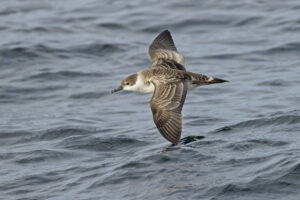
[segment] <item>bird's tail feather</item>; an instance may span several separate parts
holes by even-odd
[[[213,84],[227,82],[229,81],[218,78],[211,77],[205,76],[205,79],[196,80],[192,81],[192,84],[199,85],[204,85]]]
[[[212,77],[209,81],[208,79],[208,84],[214,84],[218,83],[229,82],[229,81],[218,78],[214,78]]]

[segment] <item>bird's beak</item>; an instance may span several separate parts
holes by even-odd
[[[119,86],[119,87],[111,91],[111,94],[117,92],[121,90],[123,90],[122,86]]]

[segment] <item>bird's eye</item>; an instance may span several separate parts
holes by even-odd
[[[129,85],[129,82],[125,82],[125,85]]]

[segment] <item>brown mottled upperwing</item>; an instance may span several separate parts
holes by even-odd
[[[186,97],[187,89],[187,84],[184,82],[167,82],[153,81],[155,87],[155,91],[152,98],[150,102],[151,108],[153,115],[153,119],[159,131],[162,135],[164,137],[169,141],[174,144],[178,143],[180,139],[182,127],[182,118],[181,111]]]

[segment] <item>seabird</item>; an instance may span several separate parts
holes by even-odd
[[[184,56],[178,53],[169,30],[165,30],[156,37],[150,46],[148,52],[151,58],[151,64],[149,68],[138,72],[129,76],[123,80],[118,88],[111,91],[113,93],[121,90],[134,91],[145,93],[153,93],[153,95],[150,104],[153,115],[153,120],[162,136],[173,144],[177,144],[180,140],[182,128],[182,116],[181,112],[186,96],[188,90],[199,86],[219,83],[228,82],[225,80],[186,71],[184,64]]]

